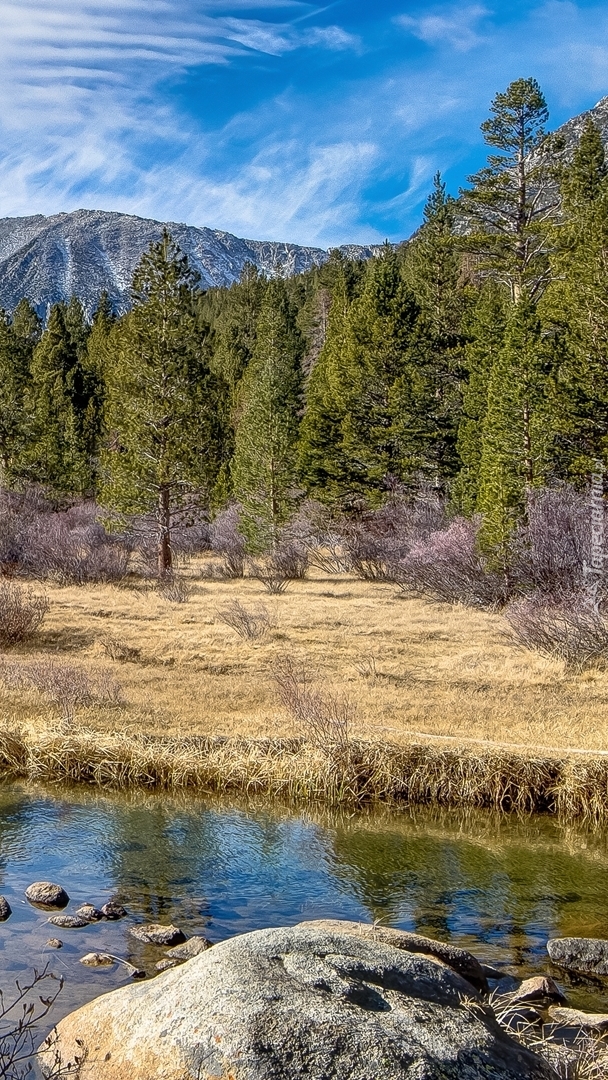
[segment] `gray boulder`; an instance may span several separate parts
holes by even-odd
[[[420,935],[398,929],[372,924],[343,920],[333,920],[327,919],[299,923],[298,926],[317,928],[321,930],[333,931],[337,930],[343,933],[349,933],[376,943],[385,944],[414,953],[421,953],[437,958],[457,972],[477,989],[486,992],[488,988],[487,981],[482,965],[473,954],[456,946]]]
[[[139,941],[146,944],[153,944],[163,946],[169,946],[176,945],[186,942],[185,936],[181,930],[173,925],[155,924],[146,924],[144,925],[138,925],[130,928],[129,933]]]
[[[603,976],[608,976],[608,940],[588,938],[567,937],[563,938],[550,939],[547,944],[547,951],[553,963],[563,968],[581,973]]]
[[[202,936],[193,936],[184,943],[172,947],[166,955],[171,959],[175,960],[184,961],[188,960],[212,947],[212,943]]]
[[[12,910],[8,901],[4,896],[0,895],[0,921],[5,921],[9,918],[12,913]]]
[[[59,1022],[56,1043],[40,1051],[43,1072],[50,1077],[57,1050],[66,1072],[86,1046],[87,1058],[79,1074],[82,1080],[207,1080],[232,1077],[236,1080],[406,1080],[556,1080],[551,1068],[501,1030],[491,1012],[473,997],[470,984],[441,961],[337,930],[302,927],[258,931],[223,941],[179,967],[139,986],[126,986],[94,1000]]]
[[[64,908],[69,903],[69,897],[66,891],[61,886],[51,882],[45,881],[33,882],[25,891],[25,895],[29,902],[37,906],[55,908]]]
[[[63,929],[78,929],[83,928],[89,925],[88,920],[78,915],[60,914],[49,918],[48,922]]]

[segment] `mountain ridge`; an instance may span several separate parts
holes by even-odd
[[[287,243],[239,238],[228,232],[174,222],[164,222],[113,211],[79,209],[69,213],[0,219],[0,306],[11,312],[22,297],[27,297],[43,318],[51,304],[77,296],[90,316],[104,290],[108,292],[116,312],[128,309],[133,272],[142,254],[166,227],[200,275],[202,287],[227,286],[238,280],[245,264],[251,263],[268,276],[292,275],[322,264],[330,255],[325,249]],[[378,252],[382,245],[346,245],[340,248],[346,255],[366,259]]]

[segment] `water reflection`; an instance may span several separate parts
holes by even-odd
[[[137,944],[127,933],[129,925],[143,921],[174,922],[188,933],[204,933],[215,941],[250,929],[294,923],[307,918],[336,917],[375,920],[470,946],[481,958],[521,973],[548,968],[544,944],[550,935],[579,934],[608,937],[607,842],[603,833],[565,827],[547,818],[521,820],[482,813],[457,814],[426,809],[392,812],[386,809],[356,815],[294,811],[278,806],[161,795],[111,795],[82,789],[50,790],[24,785],[0,785],[0,890],[6,894],[15,914],[0,929],[0,987],[7,988],[16,975],[51,958],[53,969],[66,975],[62,1012],[126,981],[122,969],[84,969],[77,960],[91,949],[108,951],[131,959],[151,972],[163,951]],[[87,900],[99,905],[113,897],[129,910],[129,920],[62,932],[64,949],[52,955],[44,945],[53,932],[44,915],[25,904],[22,893],[33,879],[48,878],[64,884],[73,900],[70,909]],[[608,1005],[608,995],[583,983],[571,995],[573,1002],[597,1008]]]

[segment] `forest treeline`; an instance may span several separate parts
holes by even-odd
[[[5,489],[40,484],[56,499],[91,497],[114,514],[155,514],[158,527],[160,569],[171,565],[171,532],[176,520],[240,503],[242,530],[253,553],[270,549],[305,496],[350,515],[429,488],[446,498],[456,514],[481,516],[480,550],[498,559],[525,510],[530,490],[564,482],[582,488],[599,461],[608,462],[608,177],[600,132],[588,118],[572,153],[545,131],[549,112],[536,81],[521,78],[495,97],[482,131],[489,148],[487,164],[454,200],[437,174],[421,225],[412,240],[365,263],[350,261],[335,250],[324,266],[286,280],[266,279],[249,266],[233,287],[201,291],[196,273],[167,234],[143,256],[133,280],[131,311],[117,318],[104,295],[90,324],[78,300],[53,306],[44,327],[27,299],[0,318],[0,461]]]

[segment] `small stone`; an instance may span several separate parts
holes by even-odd
[[[4,896],[0,895],[0,921],[2,922],[7,920],[11,916],[12,912],[10,905]]]
[[[555,982],[551,977],[543,976],[536,976],[528,979],[521,983],[521,984],[511,999],[511,1004],[514,1005],[520,1002],[550,1000],[558,1002],[563,1002],[566,1000],[564,995]]]
[[[66,891],[60,885],[45,881],[39,881],[31,884],[25,891],[25,896],[30,903],[43,907],[60,908],[64,908],[69,902],[69,897]]]
[[[167,946],[176,945],[185,942],[186,938],[182,931],[173,925],[151,924],[136,926],[129,929],[129,933],[139,941],[148,944],[153,944],[163,946]]]
[[[127,916],[127,911],[123,906],[113,901],[109,901],[101,907],[100,911],[105,919],[112,920],[117,920]]]
[[[181,944],[173,947],[167,954],[169,958],[181,961],[188,960],[212,947],[212,943],[202,936],[194,936]]]
[[[604,1031],[608,1030],[608,1014],[596,1013],[588,1013],[574,1009],[556,1006],[549,1007],[549,1015],[553,1021],[561,1025],[589,1030],[600,1031]]]
[[[49,918],[48,922],[58,927],[72,929],[85,927],[89,924],[87,920],[76,915],[56,915]]]
[[[63,943],[60,939],[56,938],[51,938],[47,940],[45,947],[53,949],[60,949],[63,947]]]
[[[179,965],[180,961],[177,959],[165,959],[156,963],[155,967],[158,972],[162,972],[166,970],[170,969]]]
[[[91,923],[99,921],[103,918],[103,912],[92,905],[87,903],[78,908],[75,913],[77,917],[85,919],[87,923]]]
[[[114,965],[116,962],[113,957],[108,954],[103,953],[91,952],[82,957],[79,962],[85,966],[96,967],[106,967]]]

